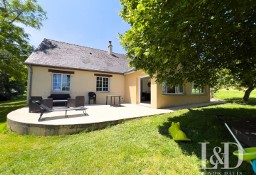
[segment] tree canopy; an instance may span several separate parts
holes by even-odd
[[[1,81],[0,86],[0,99],[3,98],[9,97],[12,86],[10,85],[14,82],[20,86],[25,86],[26,76],[26,69],[23,63],[32,51],[32,48],[29,43],[29,36],[24,30],[21,26],[23,25],[38,29],[42,26],[42,21],[46,19],[46,12],[42,8],[37,2],[36,0],[0,0],[0,77]]]
[[[126,50],[129,58],[131,58],[131,65],[138,69],[143,69],[152,77],[154,76],[158,82],[166,82],[171,85],[187,82],[194,82],[214,86],[221,82],[227,82],[225,77],[228,77],[230,83],[248,88],[247,96],[256,86],[256,3],[252,0],[241,1],[239,0],[217,0],[213,1],[209,0],[174,0],[170,1],[166,0],[120,0],[123,7],[120,13],[121,17],[132,26],[124,35],[121,35],[121,43]]]

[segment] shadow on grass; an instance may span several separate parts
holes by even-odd
[[[223,99],[228,103],[234,103],[244,105],[256,105],[256,98],[250,98],[248,102],[246,102],[241,98],[225,98],[227,99]]]
[[[159,133],[163,135],[172,139],[168,132],[168,128],[170,127],[172,122],[180,122],[182,129],[192,141],[190,142],[176,142],[182,150],[184,154],[190,155],[196,155],[201,160],[201,142],[208,142],[207,147],[207,157],[208,161],[213,154],[213,148],[217,146],[224,148],[222,142],[235,142],[231,135],[222,122],[217,119],[215,115],[224,115],[229,120],[244,119],[254,117],[256,117],[256,109],[236,108],[225,108],[217,107],[215,108],[209,108],[191,109],[187,112],[181,115],[172,117],[168,119],[168,121],[159,126]],[[253,174],[249,163],[243,163],[238,169],[230,170],[228,171],[233,172],[243,172],[246,174]],[[231,144],[229,154],[230,152],[230,167],[235,167],[237,163],[237,158],[232,155],[233,151],[237,150],[237,147]],[[228,170],[219,169],[224,166],[219,165],[217,171],[222,173]],[[207,170],[207,172],[213,172],[217,170]],[[207,165],[210,167],[212,165]],[[224,155],[220,155],[221,157]]]

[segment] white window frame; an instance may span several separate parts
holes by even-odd
[[[101,76],[97,76],[96,79],[96,92],[110,92],[110,77]],[[104,87],[103,82],[103,80],[104,78],[108,80],[108,84],[107,89],[109,90],[105,91],[103,89],[107,87]],[[101,87],[97,87],[97,83],[99,77],[101,80]],[[101,88],[101,90],[98,90],[98,88]]]
[[[199,84],[196,84],[202,88],[198,89],[198,91],[194,91],[192,90],[196,88],[194,88],[195,83],[193,81],[191,84],[191,94],[205,94],[206,90],[205,86],[203,86]]]
[[[52,76],[52,92],[70,92],[71,90],[71,75],[69,74],[55,73],[53,73]],[[61,83],[60,81],[61,86],[61,90],[54,90],[54,75],[61,75]],[[62,79],[63,81],[63,76],[69,76],[70,78],[69,86],[69,90],[68,91],[66,90],[62,90],[63,88],[63,84]]]
[[[168,93],[167,91],[168,87],[165,82],[163,83],[162,84],[162,94],[176,94],[180,95],[184,94],[184,90],[184,85],[180,84],[179,85],[175,85],[175,92],[173,93]],[[182,90],[183,90],[182,92],[179,92],[181,86],[182,86]]]

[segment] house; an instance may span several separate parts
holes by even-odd
[[[142,70],[136,71],[129,67],[129,60],[122,54],[113,53],[111,41],[109,42],[108,51],[101,50],[53,40],[48,39],[44,39],[37,49],[31,54],[25,62],[28,67],[28,97],[33,96],[41,96],[46,99],[51,94],[70,94],[72,97],[84,95],[85,97],[85,102],[88,103],[88,92],[95,92],[97,96],[97,104],[106,104],[106,95],[121,95],[121,103],[127,103],[138,104],[143,103],[155,108],[162,108],[172,106],[176,106],[197,103],[210,102],[210,91],[209,87],[205,87],[192,83],[187,83],[173,87],[168,87],[164,84],[159,84],[153,79],[152,79]]]

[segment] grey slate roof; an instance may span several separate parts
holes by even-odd
[[[29,56],[25,62],[25,64],[54,67],[74,69],[87,70],[105,72],[120,73],[124,73],[132,69],[128,65],[129,61],[124,54],[120,54],[114,53],[111,55],[106,51],[101,50],[62,42],[48,39],[44,39],[36,50]]]

